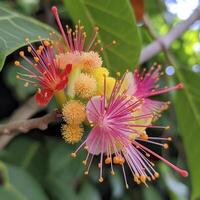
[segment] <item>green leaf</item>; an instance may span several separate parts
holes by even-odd
[[[86,30],[87,34],[92,33],[93,26],[98,26],[100,29],[98,39],[102,40],[101,41],[104,48],[114,40],[118,41],[115,46],[107,48],[103,53],[104,63],[113,73],[117,71],[124,71],[127,69],[133,70],[133,68],[137,65],[140,52],[141,48],[141,43],[140,38],[134,16],[133,10],[130,4],[129,0],[115,0],[117,1],[109,0],[77,0],[75,4],[73,0],[63,0],[64,3],[69,13],[73,19],[75,23],[80,19]]]
[[[190,171],[189,174],[192,184],[192,199],[195,200],[200,197],[200,179],[199,160],[200,150],[199,146],[200,136],[199,129],[200,131],[200,92],[199,87],[200,79],[200,75],[188,70],[180,69],[176,71],[177,77],[180,81],[184,83],[185,87],[182,91],[176,93],[176,107],[178,122],[182,136],[185,147]]]
[[[2,68],[4,63],[7,56],[15,51],[21,47],[26,45],[25,42],[25,38],[29,38],[30,42],[34,42],[38,41],[38,36],[39,34],[42,38],[46,38],[48,37],[48,33],[52,31],[52,29],[48,26],[34,19],[20,14],[13,11],[9,9],[2,3],[0,3],[0,28],[1,26],[0,33],[0,71]]]
[[[45,194],[38,183],[35,180],[35,179],[24,170],[18,167],[9,165],[2,162],[0,162],[0,173],[8,174],[6,185],[4,181],[3,184],[0,188],[0,195],[1,199],[12,200],[47,200],[47,198]],[[3,170],[1,169],[4,168]]]
[[[0,159],[4,161],[5,162],[21,167],[21,168],[26,170],[32,175],[42,184],[45,182],[44,179],[46,174],[47,162],[47,155],[48,155],[46,151],[45,146],[43,143],[28,137],[22,136],[17,136],[7,147],[7,148],[0,152]]]
[[[76,147],[66,144],[62,141],[58,140],[49,140],[50,157],[49,159],[48,170],[47,174],[48,174],[46,181],[46,189],[52,197],[53,199],[60,200],[67,199],[80,200],[85,199],[89,200],[92,199],[99,200],[99,194],[94,187],[94,186],[89,183],[88,178],[84,176],[83,171],[84,173],[84,167],[82,164],[82,160],[86,157],[81,154],[75,159],[70,156],[70,153],[74,151]],[[77,189],[80,186],[80,191],[77,191]]]

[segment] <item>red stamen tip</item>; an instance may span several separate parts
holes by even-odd
[[[52,6],[52,10],[53,14],[57,14],[57,7],[56,6]]]
[[[186,177],[188,177],[188,172],[185,170],[181,170],[180,172],[181,176]]]
[[[183,89],[184,88],[184,84],[183,83],[179,83],[177,86],[178,89]]]

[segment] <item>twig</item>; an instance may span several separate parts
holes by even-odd
[[[56,111],[55,110],[43,116],[38,118],[28,119],[20,121],[15,122],[17,121],[12,122],[2,125],[0,125],[0,134],[12,134],[17,132],[26,133],[31,130],[33,129],[37,129],[44,130],[48,128],[48,124],[55,121],[56,120],[58,115]]]
[[[198,7],[197,7],[191,16],[186,20],[179,23],[173,27],[169,33],[164,36],[160,37],[156,40],[143,49],[140,56],[140,60],[139,63],[141,64],[148,60],[164,49],[168,49],[173,41],[180,37],[193,23],[199,19],[200,19],[200,6]]]
[[[24,120],[29,118],[42,109],[36,104],[36,103],[34,98],[32,97],[24,104],[13,113],[9,120],[9,122],[15,121],[15,122]],[[4,135],[0,136],[0,150],[4,148],[9,142],[12,138],[16,136],[19,132],[16,132],[10,135]]]

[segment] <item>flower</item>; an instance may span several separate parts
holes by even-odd
[[[68,124],[82,124],[80,123],[84,122],[85,118],[86,118],[85,105],[81,102],[77,100],[70,100],[68,101],[67,102],[67,103],[63,105],[62,112],[64,121]]]
[[[94,94],[95,96],[97,85],[96,80],[91,76],[85,73],[81,73],[78,79],[79,80],[76,80],[74,89],[76,94],[78,94],[76,95],[82,98],[87,98],[85,99],[91,98]]]
[[[65,61],[65,63],[69,64],[68,61],[73,61],[74,63],[79,65],[83,68],[84,72],[91,72],[93,67],[101,67],[102,63],[102,60],[100,56],[99,57],[99,52],[103,51],[103,48],[99,46],[101,42],[97,40],[97,36],[99,31],[99,27],[94,27],[94,32],[90,39],[86,43],[86,33],[83,26],[82,27],[79,20],[78,25],[75,26],[75,31],[73,32],[71,28],[67,25],[67,31],[64,31],[63,27],[58,14],[57,7],[53,5],[52,9],[56,22],[64,40],[65,48],[62,48],[64,51],[62,55],[63,59],[61,60]],[[58,58],[61,56],[59,54]]]
[[[160,86],[155,84],[159,81],[161,75],[164,73],[160,72],[161,67],[160,65],[156,66],[158,67],[152,66],[148,72],[147,70],[147,73],[145,68],[141,74],[138,69],[135,69],[134,74],[129,73],[127,77],[129,80],[128,79],[129,84],[128,93],[131,95],[133,95],[138,98],[143,98],[144,100],[143,111],[146,112],[152,111],[153,112],[157,112],[157,113],[167,109],[169,105],[170,102],[164,102],[155,100],[151,100],[149,97],[169,92],[178,89],[182,89],[184,84],[180,83],[175,86],[167,88],[168,87],[163,88],[159,88],[159,87]]]
[[[75,124],[73,124],[67,125],[69,124],[66,124],[62,125],[62,130],[61,128],[63,138],[67,143],[74,144],[80,141],[83,135],[83,127],[82,129],[79,125]]]
[[[103,165],[110,165],[111,169],[111,174],[114,175],[114,165],[118,165],[122,167],[126,187],[128,188],[128,186],[125,169],[125,164],[128,166],[133,176],[133,180],[139,184],[141,182],[145,184],[147,180],[154,180],[160,175],[153,168],[154,164],[147,158],[151,155],[155,156],[163,161],[183,176],[187,176],[187,172],[175,166],[168,161],[140,143],[142,141],[161,146],[165,149],[169,148],[167,143],[156,142],[159,141],[171,141],[171,138],[167,138],[149,137],[144,131],[142,132],[137,130],[138,127],[165,128],[169,127],[165,127],[142,124],[137,124],[137,120],[152,118],[153,113],[137,115],[137,110],[140,109],[144,102],[143,98],[137,98],[129,95],[125,88],[122,92],[122,87],[126,74],[119,80],[117,80],[114,86],[108,102],[106,96],[106,76],[104,76],[104,96],[96,96],[91,98],[86,107],[87,118],[92,128],[89,134],[85,140],[71,156],[74,158],[83,146],[88,152],[86,158],[82,163],[88,167],[84,174],[88,175],[94,156],[99,156],[99,163],[98,165],[100,169],[99,182],[103,182]]]
[[[23,70],[27,73],[25,74],[18,73],[17,78],[22,80],[25,81],[25,85],[26,87],[30,84],[38,88],[38,90],[35,95],[35,98],[38,104],[42,106],[46,105],[51,99],[53,95],[62,90],[66,87],[68,80],[68,76],[71,70],[72,66],[71,64],[66,65],[64,69],[62,70],[60,69],[58,63],[56,62],[54,49],[50,41],[47,40],[41,41],[41,44],[38,49],[34,48],[29,42],[27,38],[26,42],[30,45],[28,47],[28,51],[33,57],[34,61],[32,61],[26,56],[25,55],[24,51],[20,51],[19,54],[27,63],[27,66],[25,66],[18,61],[15,61],[15,65],[23,69]]]

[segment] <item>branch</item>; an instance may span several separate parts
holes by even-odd
[[[27,120],[17,121],[12,122],[2,125],[0,125],[0,134],[12,134],[17,132],[26,133],[31,130],[33,129],[37,129],[44,130],[48,128],[48,124],[52,122],[56,121],[58,115],[56,111],[56,109],[48,114],[44,115],[43,117],[35,118]]]
[[[29,118],[39,111],[40,109],[41,111],[41,107],[38,106],[35,101],[34,97],[32,97],[24,104],[15,111],[12,115],[9,120],[9,122],[15,121],[15,122],[19,121],[18,122]],[[4,135],[0,136],[0,150],[4,148],[9,142],[12,138],[16,136],[19,132],[18,131],[10,135]]]
[[[199,19],[200,19],[200,6],[198,7],[197,7],[191,16],[186,20],[179,23],[173,27],[169,33],[164,36],[159,37],[158,39],[150,44],[142,50],[139,63],[141,64],[148,60],[164,49],[169,49],[170,46],[172,42],[181,36],[193,23]]]

